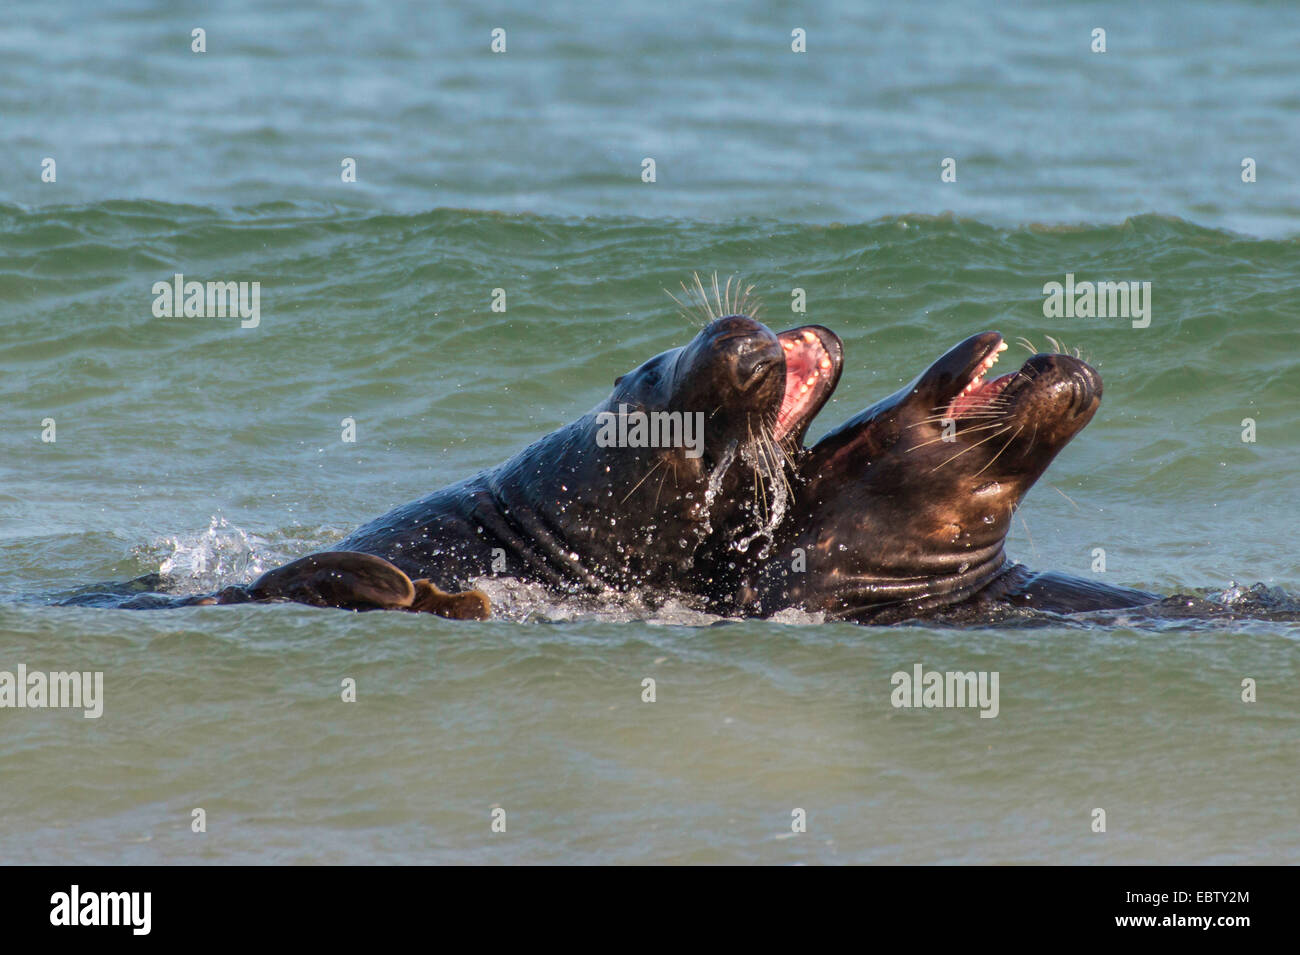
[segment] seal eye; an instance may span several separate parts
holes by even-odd
[[[626,376],[624,375],[619,375],[614,381],[614,386],[617,387],[623,381]]]

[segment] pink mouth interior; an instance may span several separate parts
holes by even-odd
[[[785,391],[775,430],[776,438],[782,438],[793,430],[820,399],[832,382],[834,362],[816,334],[808,330],[796,330],[779,335],[785,353],[786,371]]]
[[[1012,372],[994,379],[986,381],[984,377],[998,359],[999,354],[1007,349],[1006,342],[999,342],[980,363],[976,368],[970,380],[960,393],[951,401],[948,407],[947,416],[952,419],[974,414],[989,407],[994,398],[1002,392],[1018,372]]]

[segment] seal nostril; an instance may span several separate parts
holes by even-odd
[[[742,386],[748,386],[768,374],[775,364],[775,357],[767,347],[742,347],[736,353],[734,359],[734,372],[737,382]]]
[[[1072,411],[1079,415],[1087,413],[1098,390],[1091,376],[1084,369],[1075,369],[1070,376],[1073,393]]]

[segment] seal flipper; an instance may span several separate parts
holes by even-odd
[[[490,615],[490,604],[485,594],[476,589],[454,594],[443,592],[426,579],[414,582],[401,570],[385,559],[361,552],[335,551],[309,555],[266,573],[246,587],[233,587],[200,602],[221,604],[264,600],[282,599],[310,605],[357,610],[387,609],[427,612],[454,619],[487,619]]]
[[[315,606],[334,607],[359,610],[372,609],[404,609],[409,607],[415,595],[414,587],[409,577],[388,561],[370,554],[346,551],[337,551],[309,555],[267,572],[243,590],[246,596],[222,593],[217,602],[224,603],[251,600],[284,599]]]
[[[1059,613],[1071,613],[1132,608],[1156,602],[1162,598],[1157,595],[1134,589],[1114,586],[1055,572],[1032,573],[1003,598],[1014,604]]]
[[[420,579],[413,582],[415,597],[409,609],[415,612],[427,612],[453,619],[484,620],[491,616],[489,598],[481,590],[473,589],[457,593],[448,593],[440,589],[427,579]]]

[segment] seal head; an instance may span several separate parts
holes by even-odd
[[[767,612],[791,605],[844,618],[885,622],[960,602],[986,587],[1009,567],[1003,546],[1015,508],[1063,447],[1091,420],[1101,401],[1102,381],[1096,371],[1080,359],[1064,354],[1036,353],[1018,369],[993,379],[988,376],[1006,347],[1000,334],[988,331],[965,340],[944,354],[908,386],[869,408],[824,437],[801,462],[802,485],[784,546],[804,549],[806,573],[792,573],[788,559],[767,565],[754,594]]]

